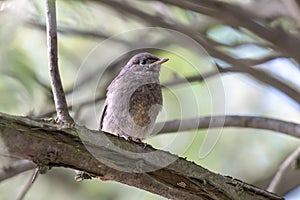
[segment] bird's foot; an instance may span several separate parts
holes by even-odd
[[[119,137],[123,138],[128,141],[131,142],[139,143],[143,143],[141,140],[141,139],[133,137],[126,135],[119,135]]]
[[[77,182],[80,182],[87,179],[91,179],[95,177],[95,176],[82,171],[77,171],[76,169],[76,173],[75,177],[74,177]]]
[[[126,135],[117,135],[120,137],[126,140],[127,141],[136,143],[143,146],[144,150],[147,146],[151,146],[150,147],[152,146],[148,144],[143,142],[142,141],[140,138],[133,137]]]

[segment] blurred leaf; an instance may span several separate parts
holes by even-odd
[[[38,78],[32,66],[32,64],[31,60],[25,52],[19,49],[15,48],[12,49],[6,53],[6,67],[1,69],[2,74],[9,76],[19,81],[25,88],[30,95],[34,95],[33,94]]]

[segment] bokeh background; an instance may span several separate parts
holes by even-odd
[[[59,65],[68,103],[72,106],[71,113],[77,123],[84,125],[91,129],[98,129],[98,123],[107,86],[133,54],[143,51],[148,51],[160,57],[167,57],[171,59],[162,68],[160,79],[162,83],[168,83],[177,79],[217,71],[217,67],[228,67],[228,64],[219,59],[210,57],[204,49],[196,47],[185,41],[184,36],[177,37],[170,32],[148,27],[152,26],[128,14],[96,1],[85,1],[57,0],[57,9],[59,52]],[[45,24],[45,1],[35,0],[1,0],[0,5],[0,112],[16,115],[26,115],[36,117],[55,117],[47,64],[47,54]],[[279,166],[288,155],[300,145],[299,139],[275,132],[255,129],[233,128],[220,129],[191,131],[161,135],[145,140],[157,148],[167,150],[190,160],[212,171],[237,178],[265,189]],[[221,73],[201,82],[194,82],[174,85],[163,90],[164,102],[164,111],[160,114],[158,121],[204,116],[228,114],[262,116],[300,123],[299,105],[289,97],[275,89],[258,81],[249,75],[241,73]],[[215,45],[217,49],[236,59],[252,61],[270,57],[269,59],[252,67],[269,73],[298,91],[300,90],[300,72],[296,62],[276,53],[268,44],[254,34],[242,28],[229,26],[206,16],[156,1],[132,1],[125,1],[130,5],[150,14],[154,13],[176,24],[175,21],[192,27]],[[39,177],[24,199],[105,199],[109,200],[134,199],[165,199],[156,195],[131,187],[110,181],[102,182],[96,179],[79,183],[74,182],[74,170],[58,168]],[[299,37],[299,25],[289,7],[284,1],[254,0],[241,1],[235,0],[226,2],[239,5],[253,12],[269,25]],[[33,172],[28,171],[0,183],[0,199],[15,199],[29,180]],[[0,168],[8,166],[16,160],[0,155]],[[300,199],[300,192],[293,191],[286,199]],[[209,138],[213,140],[211,147],[204,147]],[[268,5],[264,12],[258,8]]]

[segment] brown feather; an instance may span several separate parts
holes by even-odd
[[[160,84],[153,83],[151,84],[146,84],[137,88],[135,92],[132,95],[130,99],[129,112],[134,122],[138,125],[143,127],[147,125],[151,122],[150,114],[150,110],[152,106],[157,105],[162,105],[162,95],[161,88]],[[155,118],[157,116],[158,112],[157,112],[153,114],[155,115]]]

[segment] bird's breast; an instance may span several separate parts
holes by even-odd
[[[142,85],[135,90],[130,97],[129,102],[129,113],[133,120],[135,124],[136,124],[143,127],[149,125],[150,123],[154,123],[158,113],[160,111],[162,104],[162,94],[161,87],[159,83],[150,83]]]

